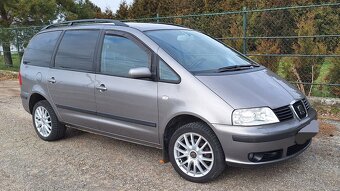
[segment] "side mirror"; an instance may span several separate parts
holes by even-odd
[[[142,67],[138,68],[133,68],[129,70],[129,76],[133,78],[149,78],[153,75],[152,74],[149,68],[145,67]]]

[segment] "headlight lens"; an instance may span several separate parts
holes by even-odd
[[[279,122],[278,118],[277,117],[271,109],[267,107],[263,107],[263,108],[240,109],[235,110],[233,113],[232,117],[233,125],[246,126],[259,125],[275,123]]]

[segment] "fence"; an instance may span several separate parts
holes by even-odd
[[[241,11],[236,11],[170,16],[160,16],[158,13],[156,17],[132,19],[124,20],[128,22],[144,22],[167,23],[181,25],[201,31],[222,41],[269,68],[298,87],[302,91],[307,95],[311,96],[334,97],[340,97],[340,41],[340,3],[331,3],[327,4],[288,7],[280,7],[264,9],[247,9],[245,6]],[[20,27],[22,28],[1,29],[2,33],[10,37],[2,41],[2,43],[11,43],[20,54],[23,50],[28,41],[33,34],[39,31],[41,27]]]

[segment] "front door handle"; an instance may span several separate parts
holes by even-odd
[[[48,82],[53,84],[57,82],[56,81],[54,77],[50,77],[52,78],[48,79]]]
[[[96,87],[96,89],[100,91],[101,92],[108,90],[107,89],[104,84],[100,84],[102,85]]]

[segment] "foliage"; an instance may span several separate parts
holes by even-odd
[[[257,42],[256,48],[257,48],[256,52],[259,52],[263,54],[279,54],[280,52],[280,46],[278,41],[270,40],[264,40]],[[271,70],[275,72],[277,72],[278,68],[278,64],[280,59],[279,57],[272,56],[274,57],[264,56],[260,56],[262,57],[256,57],[255,60],[265,66]]]
[[[123,1],[119,6],[119,8],[116,13],[115,16],[116,19],[121,20],[128,18],[129,12],[129,7],[127,3],[125,2],[127,1]]]
[[[327,82],[331,83],[332,84],[340,84],[340,59],[336,57],[334,57],[329,59],[330,63],[332,63],[332,66],[329,71],[329,76]],[[335,95],[335,96],[340,97],[340,87],[338,86],[336,87],[335,87],[332,93],[336,94]],[[335,51],[336,54],[340,54],[340,43],[339,43]]]

